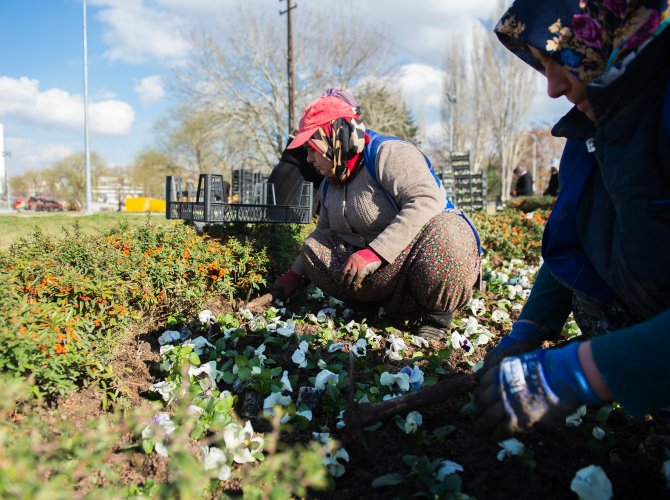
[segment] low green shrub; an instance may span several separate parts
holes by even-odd
[[[48,396],[63,394],[87,381],[94,380],[108,362],[115,344],[134,322],[147,314],[160,321],[175,313],[192,311],[213,294],[233,300],[265,285],[268,260],[264,252],[254,248],[252,244],[231,237],[223,244],[206,236],[199,235],[191,228],[181,223],[158,226],[148,217],[146,223],[133,229],[124,222],[98,235],[83,237],[77,224],[61,238],[46,237],[38,230],[28,238],[21,239],[6,252],[0,252],[0,328],[5,332],[0,338],[0,370],[22,377],[34,376],[36,389]]]
[[[547,211],[552,209],[557,197],[547,196],[524,196],[513,198],[507,202],[507,207],[511,209],[527,213],[537,210]]]

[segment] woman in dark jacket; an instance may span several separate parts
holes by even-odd
[[[670,403],[670,206],[670,83],[668,77],[670,56],[669,1],[615,0],[516,0],[497,25],[496,33],[504,45],[547,77],[547,92],[552,99],[564,96],[576,106],[553,128],[553,134],[568,138],[559,169],[561,189],[545,229],[542,247],[544,262],[536,278],[531,295],[512,331],[488,355],[475,404],[479,431],[497,436],[530,429],[534,424],[563,417],[582,404],[602,404],[616,399],[634,417],[660,410]],[[572,312],[583,334],[579,340],[553,349],[537,349],[544,340],[557,340],[567,317]]]

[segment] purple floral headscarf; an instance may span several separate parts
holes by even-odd
[[[658,35],[670,22],[670,0],[516,0],[495,27],[495,32],[503,44],[527,63],[539,70],[543,69],[528,50],[529,44],[546,53],[585,83],[596,79],[625,56],[633,53],[647,41]]]

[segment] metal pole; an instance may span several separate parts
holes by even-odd
[[[89,145],[88,110],[88,66],[87,47],[86,0],[83,0],[83,40],[84,62],[84,119],[85,141],[85,178],[86,204],[85,213],[90,216],[93,212],[92,205],[91,182],[90,150]]]
[[[537,171],[537,163],[536,159],[537,155],[537,138],[534,134],[530,134],[533,140],[532,163],[532,184],[531,189],[533,194],[535,194],[536,179]]]
[[[295,120],[294,115],[294,104],[295,100],[294,79],[293,45],[292,38],[292,24],[291,11],[298,6],[296,5],[292,5],[291,0],[287,0],[287,9],[283,11],[280,11],[280,15],[287,14],[287,70],[288,102],[288,130],[290,134],[293,130]]]
[[[453,153],[454,147],[454,126],[455,104],[457,103],[457,99],[456,94],[448,94],[447,97],[450,104],[450,153]]]

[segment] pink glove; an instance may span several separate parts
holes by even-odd
[[[301,277],[298,273],[291,269],[289,270],[276,279],[271,288],[274,296],[275,293],[277,298],[285,299],[289,296],[298,288]]]
[[[351,255],[344,266],[342,274],[342,279],[345,285],[352,287],[356,290],[360,288],[365,277],[371,274],[381,266],[382,262],[381,257],[369,247],[358,251]]]

